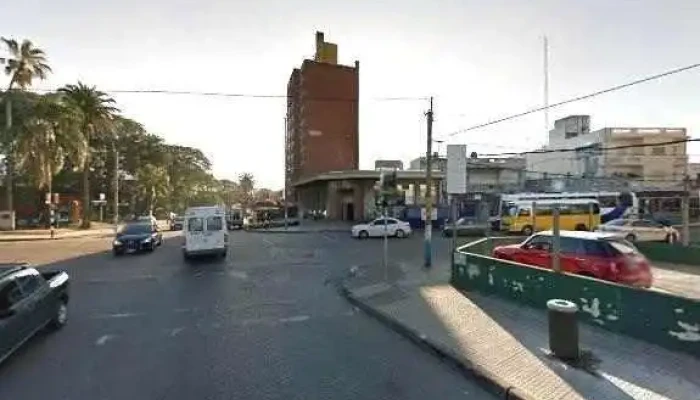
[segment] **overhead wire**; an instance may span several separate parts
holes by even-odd
[[[674,69],[657,74],[649,76],[619,85],[587,94],[544,106],[538,107],[522,112],[490,121],[465,128],[449,133],[443,136],[450,137],[463,133],[515,119],[535,113],[591,98],[623,89],[633,86],[690,70],[700,67],[700,62],[683,67]]]

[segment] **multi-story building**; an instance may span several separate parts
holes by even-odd
[[[547,175],[551,177],[566,175],[573,177],[617,177],[643,182],[645,186],[665,187],[676,186],[688,172],[688,160],[686,148],[687,133],[685,128],[641,127],[609,127],[593,131],[589,129],[590,116],[572,116],[555,121],[555,127],[549,132],[549,144],[542,149],[546,152],[526,155],[528,176],[537,178]],[[576,151],[556,152],[562,149],[579,149]]]
[[[337,61],[337,45],[324,41],[323,32],[316,32],[316,51],[314,60],[304,60],[300,68],[295,68],[290,75],[287,87],[287,98],[285,166],[285,176],[288,198],[293,199],[295,183],[310,176],[331,171],[359,169],[359,62],[355,61],[354,67],[339,65]]]

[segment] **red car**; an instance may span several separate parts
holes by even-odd
[[[560,231],[560,262],[562,271],[592,277],[617,283],[646,288],[651,287],[653,279],[648,261],[632,244],[616,234],[597,232],[567,231]],[[553,236],[551,230],[533,235],[521,244],[501,246],[496,247],[493,251],[493,257],[517,262],[544,268],[551,268],[552,259],[551,255]]]

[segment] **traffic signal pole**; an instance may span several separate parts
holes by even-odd
[[[433,114],[433,98],[430,96],[430,107],[426,114],[427,120],[427,139],[426,162],[426,210],[424,236],[424,265],[426,268],[430,268],[432,264],[432,211],[433,207],[432,202],[432,136]]]

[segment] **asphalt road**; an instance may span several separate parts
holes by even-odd
[[[185,263],[180,252],[180,237],[170,237],[156,253],[113,258],[105,240],[58,241],[41,244],[1,244],[0,261],[24,259],[68,270],[72,278],[72,295],[69,324],[60,332],[38,335],[0,367],[0,399],[405,399],[485,399],[493,397],[451,368],[352,307],[337,294],[331,280],[343,276],[352,265],[374,263],[381,250],[381,241],[355,241],[342,234],[257,234],[235,231],[231,236],[231,248],[227,259]],[[420,237],[399,241],[391,249],[397,254],[407,254],[420,248]]]

